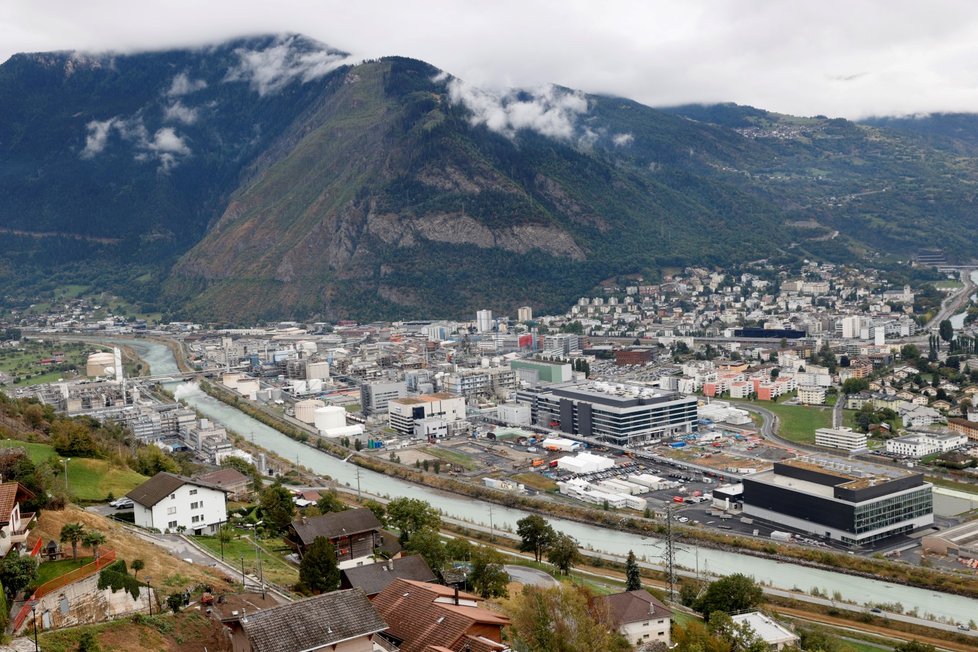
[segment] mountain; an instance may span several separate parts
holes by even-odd
[[[881,254],[906,257],[924,246],[941,246],[952,257],[971,258],[976,154],[967,117],[933,116],[934,124],[798,118],[735,105],[691,106],[657,110],[626,99],[591,95],[557,87],[493,95],[422,62],[396,56],[363,62],[298,35],[247,38],[198,49],[130,54],[51,53],[15,55],[0,68],[0,289],[9,304],[63,284],[88,284],[122,293],[145,307],[191,318],[230,322],[290,318],[453,317],[485,307],[511,313],[518,304],[558,310],[605,279],[636,273],[654,279],[665,267],[727,265],[763,258],[820,257],[841,260]]]

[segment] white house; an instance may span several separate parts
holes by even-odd
[[[658,641],[668,646],[672,645],[670,635],[672,612],[662,603],[644,590],[635,590],[595,598],[606,610],[612,622],[629,642],[637,646],[652,642]]]
[[[37,516],[32,512],[22,514],[20,510],[20,501],[31,500],[35,496],[22,485],[17,482],[5,482],[0,485],[0,557],[6,556],[12,547],[21,545],[26,541],[29,531],[28,526]]]
[[[733,624],[738,625],[746,623],[755,634],[772,650],[781,650],[786,647],[794,645],[799,641],[799,637],[790,630],[760,612],[750,612],[732,616]]]
[[[134,521],[137,526],[157,529],[161,531],[175,531],[181,527],[195,534],[213,534],[227,518],[226,507],[226,488],[170,473],[160,472],[127,494],[134,504]]]

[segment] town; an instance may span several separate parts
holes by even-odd
[[[536,515],[508,522],[501,515],[509,507],[649,535],[664,543],[655,554],[628,550],[629,573],[645,572],[652,590],[599,591],[610,614],[608,636],[618,632],[633,646],[684,638],[718,548],[799,561],[836,554],[836,568],[888,562],[898,571],[923,568],[972,591],[978,562],[978,404],[978,369],[973,272],[935,262],[887,272],[813,262],[790,268],[759,261],[733,273],[689,267],[652,284],[635,277],[607,283],[560,315],[536,316],[529,305],[506,317],[482,309],[472,319],[359,324],[283,322],[241,329],[158,321],[70,295],[4,313],[0,328],[0,390],[69,418],[85,418],[121,433],[134,458],[132,478],[118,496],[73,495],[92,515],[109,516],[144,541],[194,551],[180,561],[211,567],[241,585],[219,606],[212,586],[195,603],[217,618],[235,649],[259,649],[288,616],[278,604],[312,592],[294,650],[313,642],[328,644],[315,614],[357,613],[341,630],[371,649],[507,649],[505,630],[513,620],[493,602],[522,577],[496,542],[546,558],[564,575],[593,555],[624,558],[624,553],[553,528]],[[375,471],[471,497],[490,507],[488,521],[401,497],[367,479]],[[58,592],[41,584],[23,600],[13,633],[38,623],[42,631],[100,619],[81,611],[55,617],[48,604]],[[735,617],[770,645],[797,644],[806,625],[779,623],[756,611],[756,600]],[[342,582],[311,586],[306,564],[324,538]],[[915,606],[905,617],[968,638],[975,623]],[[901,614],[903,606],[838,594],[832,604],[865,616]],[[467,618],[443,638],[418,637],[418,620],[443,618],[439,610]],[[83,448],[51,441],[41,456],[62,460],[66,489]],[[21,535],[6,540],[26,553],[56,557],[61,531],[52,540]],[[106,615],[150,608],[163,587],[153,587],[130,603],[109,599]],[[355,481],[338,481],[309,462],[315,454],[355,470]],[[309,451],[292,456],[254,432],[264,427]],[[12,517],[12,531],[24,534],[52,511]],[[9,482],[12,501],[38,502],[22,482]],[[282,490],[287,509],[275,527],[272,487]],[[224,546],[248,547],[255,560],[246,571],[244,552],[224,560]],[[173,362],[163,366],[144,352],[151,345]],[[675,552],[696,545],[695,565]],[[823,599],[817,589],[796,592],[797,599]],[[416,520],[440,523],[432,537]],[[549,586],[547,573],[521,582]],[[212,411],[216,406],[236,412],[234,420]],[[95,552],[92,574],[107,562]]]

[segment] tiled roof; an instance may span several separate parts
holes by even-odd
[[[362,589],[368,597],[378,594],[397,578],[415,580],[426,582],[432,582],[437,579],[428,565],[420,555],[412,555],[407,557],[346,569],[340,572],[344,579],[344,585]]]
[[[387,625],[360,589],[347,589],[333,592],[249,614],[239,621],[255,652],[295,652],[317,648],[357,637],[370,635],[385,630]]]
[[[662,603],[644,590],[636,590],[599,597],[595,600],[607,608],[612,621],[619,627],[626,624],[654,619],[671,618],[672,612]]]
[[[17,482],[5,482],[0,485],[0,524],[5,524],[9,522],[10,515],[13,510],[14,506],[18,501],[18,496],[22,499],[26,499],[35,497],[32,493]]]
[[[180,487],[186,484],[213,489],[219,491],[227,491],[223,488],[206,482],[166,472],[160,472],[128,493],[127,496],[144,507],[151,508]]]
[[[197,480],[227,488],[228,487],[242,484],[247,484],[250,480],[250,478],[236,469],[232,468],[224,468],[213,472],[197,476]]]
[[[373,604],[390,626],[390,633],[403,641],[400,645],[402,652],[423,652],[430,646],[443,646],[457,651],[459,641],[465,637],[475,625],[502,626],[509,624],[509,618],[483,608],[450,604],[442,602],[454,596],[453,588],[423,582],[397,579],[373,599]],[[479,597],[460,591],[459,598],[468,602],[479,602]],[[485,634],[485,627],[479,627],[480,633]]]
[[[301,518],[292,522],[292,526],[303,544],[308,546],[318,537],[324,537],[330,539],[364,532],[380,530],[382,525],[369,508],[359,508],[325,514],[311,518]]]

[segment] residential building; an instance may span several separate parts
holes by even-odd
[[[184,529],[195,534],[213,534],[227,520],[226,505],[226,489],[197,480],[166,472],[160,472],[127,494],[134,504],[134,523],[138,526],[168,532]]]
[[[503,367],[483,368],[461,369],[454,373],[447,375],[442,381],[442,386],[447,392],[457,396],[472,397],[506,396],[516,385],[516,372],[509,368]]]
[[[906,457],[919,458],[934,454],[947,452],[964,446],[967,442],[967,437],[959,433],[912,433],[904,436],[887,440],[885,445],[887,453]]]
[[[373,599],[373,605],[389,627],[387,634],[396,640],[402,652],[419,652],[451,650],[458,651],[468,648],[474,652],[507,652],[511,648],[502,642],[502,629],[511,623],[508,617],[484,607],[484,601],[478,596],[440,585],[397,578]]]
[[[627,640],[637,646],[652,642],[660,642],[671,648],[671,639],[670,634],[672,611],[645,590],[634,590],[595,598],[595,602],[606,611],[612,623]]]
[[[765,643],[768,649],[780,651],[788,647],[794,647],[801,639],[789,629],[777,622],[767,615],[760,612],[749,612],[731,616],[734,625],[748,625],[753,633]]]
[[[388,404],[389,426],[403,436],[413,436],[415,422],[432,417],[440,417],[453,424],[465,418],[465,402],[463,398],[447,393],[437,393],[427,395],[391,400]]]
[[[374,563],[375,550],[383,550],[389,558],[400,554],[400,547],[393,536],[383,530],[381,524],[374,514],[368,508],[358,508],[324,514],[312,518],[300,517],[292,522],[285,537],[285,542],[297,551],[300,557],[304,556],[306,550],[316,538],[322,537],[327,539],[335,548],[338,565],[340,570]]]
[[[20,503],[35,498],[34,494],[18,482],[3,482],[0,486],[0,557],[6,556],[11,549],[20,547],[27,539],[30,525],[36,518],[36,514],[32,512],[20,513]]]
[[[877,540],[932,525],[934,521],[932,486],[924,481],[922,474],[902,469],[861,463],[843,464],[836,461],[827,461],[798,459],[774,463],[773,470],[743,477],[743,514],[855,546],[871,543]]]
[[[959,418],[952,418],[948,420],[948,429],[953,432],[959,433],[965,435],[970,441],[978,441],[978,420],[965,419]]]
[[[382,591],[396,579],[404,579],[432,583],[437,582],[437,578],[424,559],[419,555],[415,554],[394,559],[390,559],[375,563],[343,569],[341,573],[341,589],[356,588],[361,590],[371,599]]]
[[[522,322],[531,321],[533,318],[533,312],[531,306],[524,306],[517,309],[517,321]]]
[[[381,414],[386,413],[389,401],[408,396],[407,384],[403,381],[390,382],[382,381],[365,383],[360,386],[361,400],[361,410],[366,415]]]
[[[301,650],[311,652],[374,652],[393,649],[379,635],[387,629],[387,625],[360,589],[349,589],[336,591],[254,612],[234,611],[221,618],[221,622],[230,629],[232,650],[236,652],[289,652]]]
[[[866,434],[857,432],[851,428],[845,427],[839,428],[820,428],[815,431],[815,444],[823,447],[839,449],[852,453],[866,450],[868,440]]]
[[[939,422],[943,418],[940,412],[932,407],[917,405],[909,403],[901,405],[899,411],[904,427],[909,428],[920,428],[929,426]]]
[[[798,387],[797,394],[798,402],[803,405],[821,405],[825,404],[826,398],[826,388],[822,386],[812,385],[802,385]]]

